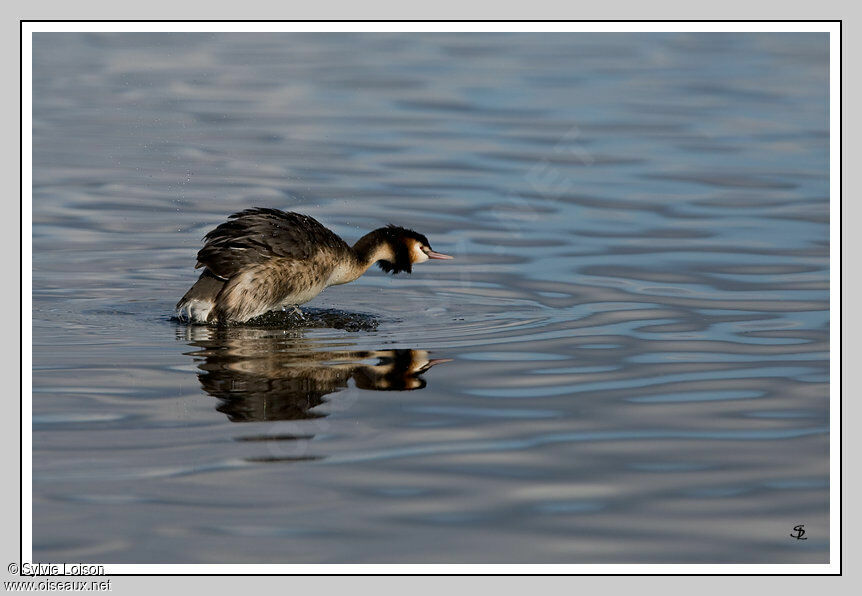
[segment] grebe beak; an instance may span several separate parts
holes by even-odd
[[[429,259],[450,260],[455,258],[452,256],[436,252],[432,250],[430,250],[426,253]]]

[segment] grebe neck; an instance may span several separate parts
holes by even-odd
[[[394,253],[385,236],[385,230],[376,230],[365,235],[356,242],[353,247],[349,247],[332,272],[326,285],[338,285],[351,282],[363,275],[371,266],[381,260],[390,260],[394,259]]]
[[[357,241],[352,248],[353,255],[356,263],[362,270],[360,275],[377,262],[383,260],[394,261],[395,257],[394,252],[386,233],[386,229],[382,228],[368,233]]]

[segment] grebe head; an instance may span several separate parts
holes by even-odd
[[[388,227],[379,230],[384,241],[391,250],[393,260],[385,259],[378,260],[378,264],[383,271],[395,273],[406,272],[411,273],[413,264],[422,262],[432,259],[453,259],[454,257],[433,251],[427,238],[423,235],[412,230],[390,224]]]

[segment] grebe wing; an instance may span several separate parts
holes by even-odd
[[[214,274],[224,279],[229,279],[246,269],[266,264],[274,259],[308,260],[321,250],[343,251],[348,246],[338,236],[310,216],[266,208],[251,208],[234,214],[204,237],[205,245],[197,254],[198,263],[196,267],[206,267]]]

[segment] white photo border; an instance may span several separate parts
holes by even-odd
[[[841,317],[842,81],[842,21],[404,21],[21,21],[21,233],[22,282],[21,287],[22,322],[21,349],[21,562],[32,562],[32,242],[24,242],[24,230],[32,230],[32,34],[47,32],[462,32],[819,32],[829,33],[830,277],[830,410],[831,416],[829,461],[830,469],[830,563],[820,564],[433,564],[104,564],[105,576],[142,575],[842,575],[841,428]]]

